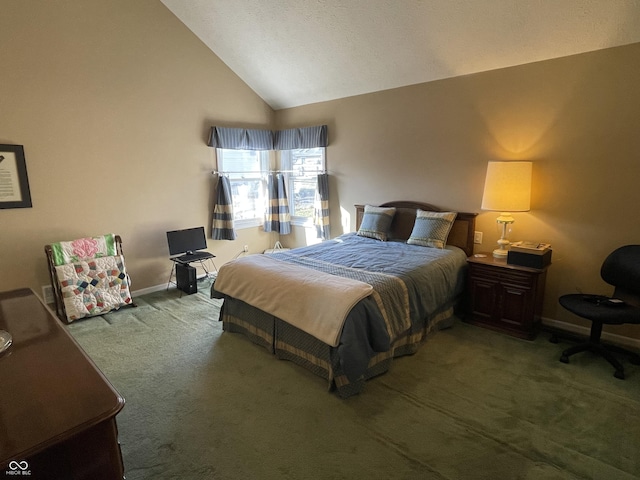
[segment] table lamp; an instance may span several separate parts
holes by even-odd
[[[481,209],[501,212],[496,222],[502,226],[502,234],[498,242],[498,248],[493,251],[493,256],[499,258],[506,258],[510,242],[507,238],[507,225],[514,223],[514,219],[509,212],[521,212],[530,210],[531,183],[532,171],[532,162],[524,161],[489,161],[488,164]]]

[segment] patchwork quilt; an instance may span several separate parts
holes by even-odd
[[[117,253],[116,248],[115,237],[112,233],[100,236],[82,238],[71,241],[56,242],[51,245],[53,261],[55,265],[62,265],[87,259],[98,258],[109,256],[115,256]]]
[[[130,281],[125,269],[124,258],[120,255],[112,255],[75,261],[71,263],[56,266],[56,272],[62,292],[67,318],[69,322],[88,316],[97,315],[111,311],[132,303],[130,291]]]

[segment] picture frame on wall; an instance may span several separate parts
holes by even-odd
[[[14,145],[0,144],[0,209],[27,208],[31,208],[32,204],[27,173],[24,149],[22,145]]]

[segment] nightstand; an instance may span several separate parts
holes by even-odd
[[[539,329],[545,286],[547,267],[538,269],[507,264],[505,259],[493,258],[492,253],[473,255],[467,259],[469,268],[468,277],[468,311],[464,321],[514,336],[530,340],[534,339]]]

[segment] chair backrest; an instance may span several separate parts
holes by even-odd
[[[628,245],[619,248],[612,252],[605,260],[601,268],[601,276],[604,281],[616,288],[616,292],[620,291],[640,298],[640,245]]]

